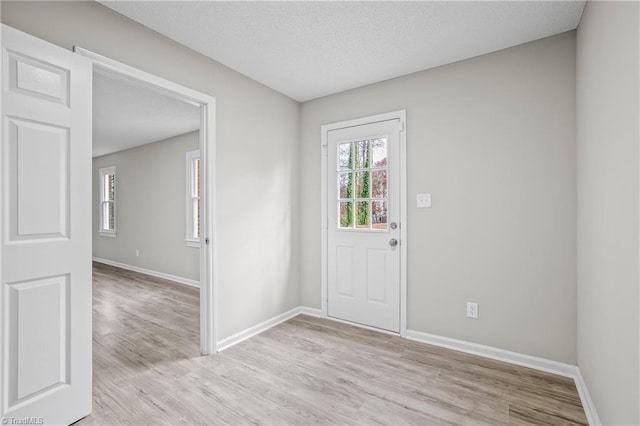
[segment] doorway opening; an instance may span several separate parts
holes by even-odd
[[[161,110],[160,104],[172,105],[176,114],[183,115],[182,127],[178,129],[165,129],[179,140],[164,141],[180,145],[179,151],[189,146],[193,149],[183,152],[179,161],[182,166],[179,171],[187,183],[182,189],[181,205],[187,219],[179,228],[184,234],[185,250],[198,251],[194,265],[199,270],[190,277],[180,277],[178,273],[155,276],[180,282],[179,278],[187,278],[181,283],[199,286],[199,341],[200,353],[205,355],[214,353],[216,345],[215,296],[215,191],[215,98],[129,66],[76,46],[73,51],[92,60],[95,81],[106,91],[127,87],[130,95],[138,91],[144,91],[149,94],[147,100]],[[118,186],[118,167],[111,171],[105,163],[99,171],[100,186],[94,187],[94,205],[100,205],[98,216],[100,237],[107,238],[110,233],[118,236],[118,218],[109,214],[118,211],[118,193],[127,190]],[[171,179],[164,179],[161,169],[160,174],[151,179],[146,188],[140,188],[147,192],[160,192],[168,190]],[[126,246],[130,256],[144,256],[143,252],[133,242]],[[162,136],[162,123],[155,123],[152,130]],[[156,224],[155,233],[166,233],[161,224]],[[105,154],[104,147],[98,145],[94,154]],[[144,133],[148,124],[140,123],[139,131]],[[134,176],[127,177],[130,182],[140,181]],[[140,268],[140,272],[146,273],[154,268]],[[153,222],[155,215],[151,212],[147,220]],[[124,137],[119,137],[117,143],[122,146]],[[94,96],[100,96],[96,89],[94,84]],[[162,203],[155,208],[163,209]]]

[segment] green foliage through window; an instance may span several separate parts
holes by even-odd
[[[339,228],[362,228],[386,229],[386,204],[385,200],[387,196],[386,137],[372,140],[363,140],[342,143],[338,146]],[[372,202],[373,197],[376,201]]]

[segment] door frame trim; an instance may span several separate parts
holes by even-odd
[[[216,120],[216,99],[213,97],[93,52],[75,45],[73,51],[92,60],[94,72],[98,72],[111,78],[115,78],[191,104],[200,108],[200,146],[202,165],[204,203],[202,205],[204,221],[201,225],[202,233],[205,237],[200,239],[200,350],[203,355],[215,353],[217,337],[217,273],[216,262],[217,256],[216,243],[215,174]],[[209,245],[204,244],[207,235],[210,241]]]
[[[405,337],[407,328],[407,236],[408,232],[407,212],[406,139],[406,110],[398,110],[365,117],[327,124],[321,126],[321,219],[320,223],[322,239],[321,248],[321,311],[322,317],[327,317],[328,313],[328,190],[327,182],[328,174],[328,132],[334,130],[396,119],[400,121],[399,141],[400,198],[400,219],[401,223],[400,230],[400,336]]]

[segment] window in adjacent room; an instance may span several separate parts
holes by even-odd
[[[116,166],[111,166],[99,169],[100,189],[100,204],[99,208],[100,214],[100,222],[99,231],[101,235],[115,237],[116,235],[116,204]]]
[[[187,226],[186,244],[191,247],[200,247],[200,163],[200,150],[186,152],[187,182],[187,195],[186,200],[187,204],[186,208]]]

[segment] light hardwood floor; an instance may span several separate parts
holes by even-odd
[[[199,357],[198,334],[198,290],[101,264],[94,264],[94,413],[77,424],[271,424],[415,424],[419,425],[587,424],[573,380],[366,330],[329,320],[299,316],[213,356]]]

